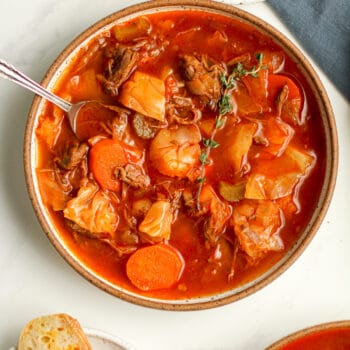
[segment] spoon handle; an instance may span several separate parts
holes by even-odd
[[[30,90],[36,94],[50,101],[62,109],[67,112],[72,108],[72,104],[68,102],[47,90],[11,65],[4,61],[0,59],[0,77],[5,78],[22,86]]]

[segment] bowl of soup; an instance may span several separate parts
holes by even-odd
[[[265,350],[301,350],[305,349],[312,350],[344,350],[350,348],[350,320],[341,320],[343,321],[338,321],[320,324],[301,330],[289,335],[273,344]]]
[[[337,162],[337,138],[334,117],[326,92],[312,67],[299,50],[279,32],[263,21],[235,7],[210,1],[176,1],[170,5],[168,1],[159,0],[136,5],[115,13],[93,25],[69,44],[50,68],[42,84],[70,102],[89,101],[79,112],[76,133],[71,130],[65,113],[51,103],[36,97],[31,108],[26,129],[24,159],[27,184],[34,209],[45,233],[58,251],[74,269],[98,287],[122,299],[145,306],[174,310],[190,310],[218,306],[240,299],[258,290],[279,276],[299,256],[316,232],[329,206],[336,178]]]

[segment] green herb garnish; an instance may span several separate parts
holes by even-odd
[[[215,140],[209,139],[203,139],[202,141],[204,146],[207,147],[213,148],[217,148],[219,146],[219,142],[218,144]]]
[[[208,156],[207,154],[203,152],[203,153],[200,154],[200,160],[201,164],[205,165],[209,164]]]
[[[206,180],[206,178],[204,177],[199,177],[195,180],[199,183],[204,183]]]
[[[258,62],[258,67],[254,66],[248,71],[240,61],[234,67],[230,75],[221,74],[219,78],[222,88],[222,92],[221,97],[218,102],[218,114],[215,119],[214,128],[209,139],[202,138],[202,140],[205,150],[201,153],[199,158],[201,165],[201,173],[197,180],[199,185],[196,197],[196,203],[197,209],[199,212],[201,208],[199,200],[205,178],[205,166],[209,164],[209,157],[211,149],[219,147],[219,145],[215,140],[215,136],[218,129],[222,127],[224,123],[224,116],[232,112],[233,106],[231,100],[231,95],[232,91],[236,90],[238,85],[237,82],[243,77],[247,76],[258,77],[258,74],[261,69],[267,69],[267,67],[262,64],[263,58],[263,53],[256,53],[255,56]]]
[[[227,114],[232,111],[232,105],[230,95],[226,94],[224,94],[221,98],[218,103],[219,113],[219,115],[223,116],[223,115]]]

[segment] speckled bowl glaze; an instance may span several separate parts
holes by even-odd
[[[30,111],[26,128],[24,148],[24,158],[25,172],[28,190],[34,209],[45,233],[58,251],[71,266],[89,281],[103,290],[127,301],[149,307],[171,310],[196,310],[220,306],[243,298],[257,291],[271,282],[288,268],[299,256],[314,236],[324,217],[330,203],[336,179],[338,156],[337,133],[332,109],[324,87],[311,65],[297,47],[278,31],[262,20],[242,10],[229,5],[205,0],[189,0],[185,1],[169,0],[156,0],[129,7],[113,14],[99,21],[76,38],[59,56],[53,64],[42,81],[42,85],[49,89],[53,87],[62,73],[77,53],[92,37],[119,22],[144,14],[175,10],[185,11],[189,9],[207,11],[214,13],[218,13],[249,24],[265,34],[273,38],[297,64],[300,70],[306,78],[318,104],[325,132],[326,154],[326,171],[325,178],[317,207],[310,221],[298,240],[277,264],[253,281],[232,290],[212,296],[186,300],[168,300],[158,299],[141,296],[112,284],[84,265],[68,248],[58,233],[56,232],[41,198],[35,173],[37,150],[35,144],[35,130],[43,103],[39,97],[35,97]]]
[[[279,350],[289,345],[291,345],[295,342],[307,336],[313,335],[319,333],[335,330],[343,329],[350,330],[350,320],[341,320],[343,321],[338,321],[320,324],[300,330],[285,337],[277,341],[270,346],[264,350]]]

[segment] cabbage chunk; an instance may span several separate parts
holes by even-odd
[[[139,231],[147,235],[148,240],[154,242],[158,242],[163,240],[167,240],[170,238],[171,230],[171,226],[173,219],[173,215],[171,205],[168,201],[160,200],[152,204],[146,215],[144,219],[139,226]]]
[[[100,189],[96,183],[90,180],[85,180],[78,192],[77,196],[69,201],[63,212],[64,213],[64,217],[74,222],[81,227],[89,231],[92,235],[102,233],[106,233],[113,237],[119,222],[119,217],[116,212],[112,199],[107,193]]]
[[[37,174],[40,191],[45,205],[49,206],[55,211],[59,211],[64,209],[67,203],[70,198],[68,194],[63,189],[59,184],[57,180],[57,175],[55,171],[50,169],[37,170]]]
[[[226,144],[225,151],[227,155],[228,161],[235,173],[240,172],[245,164],[247,164],[247,155],[250,148],[252,144],[254,135],[257,130],[257,123],[248,123],[246,124],[239,124],[233,127],[232,131],[227,135],[228,142]]]
[[[165,117],[165,104],[166,100],[165,95],[165,86],[164,81],[143,72],[136,71],[128,81],[123,84],[119,100],[123,105],[137,112],[160,121],[164,121]]]
[[[268,200],[255,201],[249,200],[244,200],[234,207],[233,213],[231,221],[235,233],[239,241],[241,247],[246,254],[254,260],[263,257],[268,251],[280,251],[284,249],[283,241],[279,235],[280,230],[283,226],[284,222],[284,217],[282,212],[277,204]]]
[[[313,167],[316,159],[313,153],[308,151],[300,150],[292,146],[288,146],[282,156],[280,157],[266,162],[262,161],[258,164],[253,173],[249,175],[246,187],[245,198],[252,199],[278,199],[292,194],[297,184],[304,180]]]

